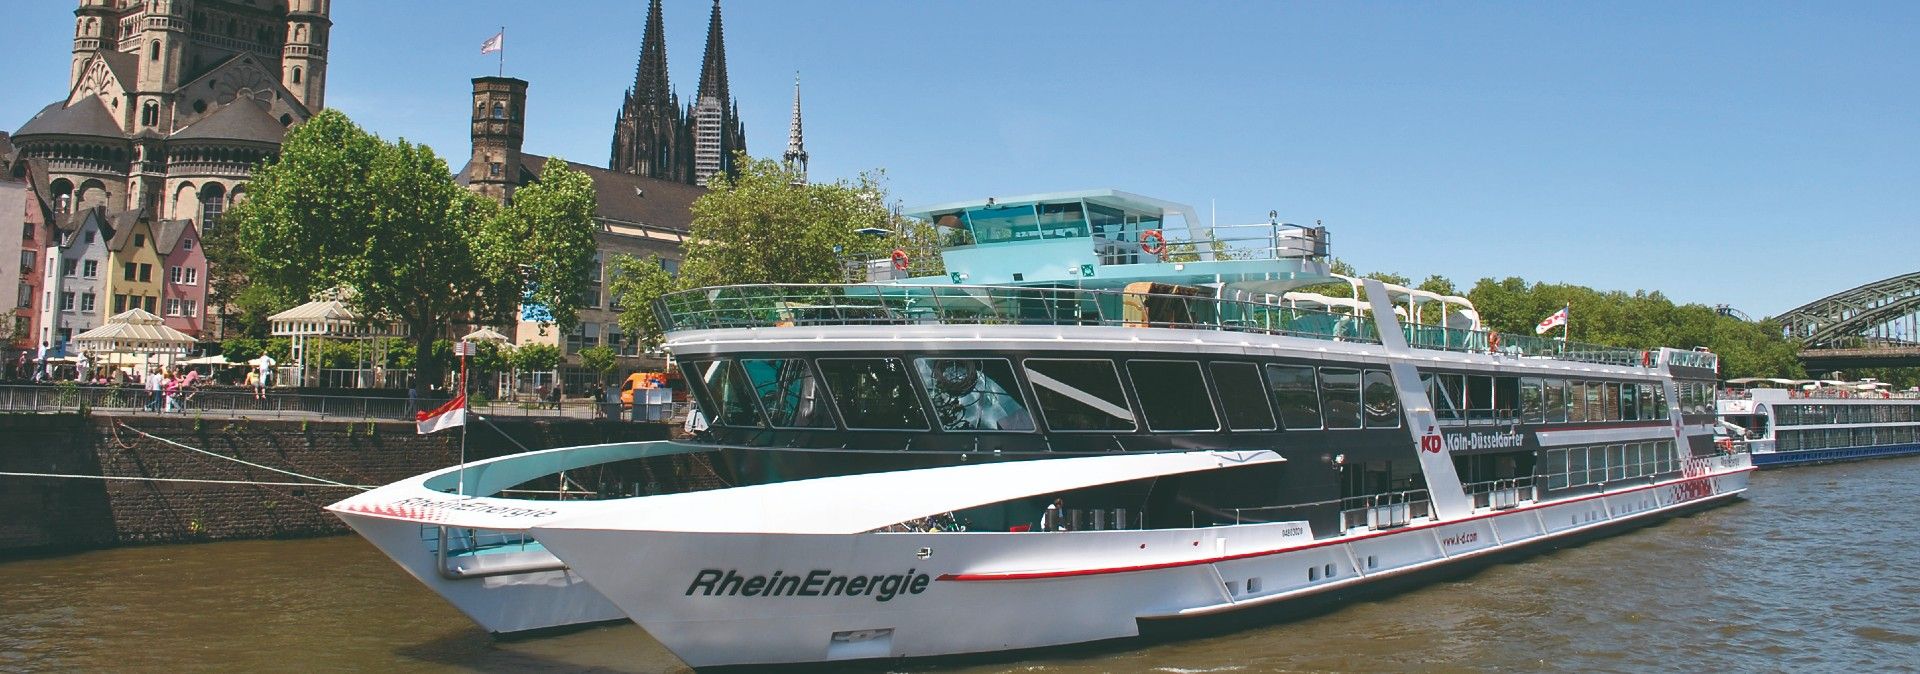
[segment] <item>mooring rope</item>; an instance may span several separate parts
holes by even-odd
[[[353,485],[318,477],[306,475],[244,460],[193,447],[148,433],[116,421],[116,425],[143,436],[166,444],[215,457],[270,471],[334,486],[347,487],[365,490],[374,487]],[[303,486],[318,486],[309,484]]]
[[[0,476],[11,477],[32,477],[78,479],[186,483],[223,484],[262,486],[304,487],[317,488],[349,488],[365,490],[374,487],[368,486],[340,484],[332,485],[305,483],[182,478],[141,477],[137,476],[110,476],[67,474],[10,472],[0,472]]]

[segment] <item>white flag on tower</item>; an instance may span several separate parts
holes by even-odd
[[[480,52],[482,55],[490,53],[499,52],[503,50],[504,31],[502,31],[487,39],[483,44]]]

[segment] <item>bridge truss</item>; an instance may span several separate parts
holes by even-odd
[[[1777,317],[1786,336],[1802,342],[1801,358],[1810,370],[1861,367],[1920,365],[1920,271],[1866,284],[1822,298],[1793,309]]]

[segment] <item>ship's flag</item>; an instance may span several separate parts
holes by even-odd
[[[1540,322],[1536,328],[1536,334],[1543,334],[1554,328],[1566,325],[1569,320],[1569,307],[1565,307]]]
[[[463,394],[432,410],[419,412],[416,415],[418,434],[427,434],[464,425],[466,418],[466,398]]]
[[[487,39],[483,44],[480,52],[482,55],[502,51],[503,49],[504,31],[502,31]]]

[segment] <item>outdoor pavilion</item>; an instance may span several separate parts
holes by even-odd
[[[324,297],[270,316],[271,335],[289,338],[291,365],[282,369],[293,371],[292,379],[282,376],[280,380],[296,386],[317,385],[340,385],[359,388],[368,388],[381,384],[373,381],[373,366],[384,362],[386,354],[385,338],[404,336],[405,332],[392,323],[378,323],[365,319],[347,305],[336,292],[334,297]],[[317,349],[329,340],[347,340],[362,344],[357,361],[365,367],[356,367],[350,381],[330,382],[309,375],[320,370]],[[310,363],[309,355],[315,356]]]
[[[516,347],[508,336],[490,327],[482,327],[461,337],[461,341],[474,343],[491,342],[500,344],[503,349],[512,349]],[[504,396],[511,392],[513,379],[516,375],[511,371],[497,374],[493,395]]]
[[[73,343],[78,350],[90,354],[94,367],[152,363],[157,358],[162,359],[161,364],[169,365],[195,346],[196,340],[191,336],[165,325],[161,317],[136,307],[108,318],[101,326],[82,333],[73,338]]]

